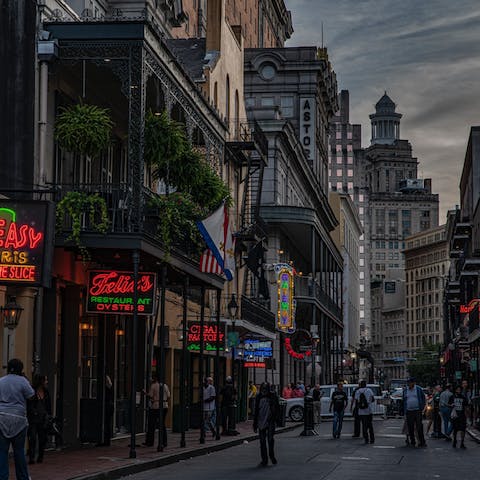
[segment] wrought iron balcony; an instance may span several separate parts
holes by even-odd
[[[115,235],[142,235],[163,248],[159,227],[159,220],[162,214],[158,207],[152,206],[152,200],[161,196],[145,187],[143,188],[140,197],[140,211],[135,207],[132,188],[127,184],[110,184],[55,184],[55,202],[59,202],[71,192],[79,192],[89,195],[96,195],[104,200],[107,209],[108,227],[106,234],[112,239],[112,247],[114,247]],[[191,258],[198,258],[200,250],[198,245],[190,238],[179,236],[171,239],[170,247]],[[96,218],[92,220],[86,211],[81,218],[81,233],[103,235],[97,231],[95,224]],[[61,225],[63,234],[67,237],[72,231],[72,217],[66,212]],[[140,224],[140,231],[136,226]],[[139,215],[140,221],[136,220]]]
[[[342,320],[342,310],[328,294],[326,293],[318,282],[309,277],[295,277],[295,298],[299,301],[306,299],[310,299],[318,301],[322,305],[334,316],[341,322]]]

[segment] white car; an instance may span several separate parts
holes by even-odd
[[[304,401],[304,397],[296,398],[285,399],[287,403],[286,412],[286,417],[295,422],[303,421]],[[337,388],[337,385],[323,385],[320,389],[322,394],[321,401],[321,417],[333,416],[329,410],[332,392]],[[383,404],[384,398],[380,386],[376,384],[369,384],[366,386],[373,391],[375,400],[372,406],[374,416],[375,415],[385,415],[385,407]],[[343,388],[348,397],[348,405],[345,411],[345,416],[351,416],[352,414],[350,407],[353,391],[359,386],[355,384],[344,384]]]

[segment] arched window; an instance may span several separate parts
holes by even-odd
[[[225,104],[226,102],[225,109],[225,115],[228,126],[230,122],[230,84],[229,75],[227,75],[226,80],[226,93]]]

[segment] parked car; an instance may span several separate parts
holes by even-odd
[[[286,399],[287,405],[286,412],[286,416],[292,421],[298,422],[303,421],[304,403],[304,398],[293,398],[289,399]],[[384,398],[380,386],[376,384],[368,384],[367,386],[373,391],[375,399],[373,406],[373,415],[385,415],[386,409],[384,404]],[[331,396],[337,385],[323,385],[320,389],[322,395],[321,402],[321,416],[324,417],[332,416],[332,414],[329,410]],[[345,412],[345,416],[351,416],[350,404],[353,391],[359,386],[355,384],[344,384],[344,390],[347,394],[349,403]]]

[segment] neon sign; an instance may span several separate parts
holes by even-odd
[[[225,324],[220,324],[219,330],[216,323],[204,323],[203,328],[203,341],[204,351],[216,351],[218,346],[219,351],[223,351],[225,343]],[[189,351],[200,352],[201,334],[202,331],[200,322],[196,321],[194,322],[188,322],[187,341],[187,348]]]
[[[250,362],[248,361],[244,363],[244,368],[266,368],[266,363],[264,362]]]
[[[90,313],[117,314],[123,314],[132,315],[135,309],[134,300],[134,289],[135,285],[133,272],[122,272],[121,271],[90,271],[89,276],[87,298],[87,306],[86,311]],[[140,272],[138,276],[137,287],[137,313],[140,315],[152,315],[154,312],[155,296],[155,273],[150,273]]]
[[[53,245],[52,239],[54,230],[53,221],[53,205],[49,202],[43,202],[0,200],[0,284],[7,284],[18,283],[48,286]]]
[[[278,306],[277,317],[277,328],[282,331],[287,332],[292,332],[295,328],[294,318],[295,316],[294,289],[294,273],[292,267],[289,265],[282,264],[277,267],[276,270],[278,276],[277,281]]]

